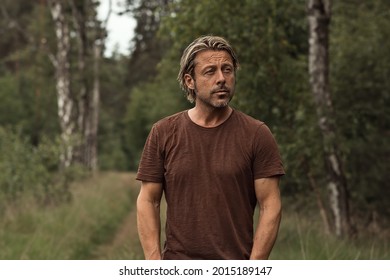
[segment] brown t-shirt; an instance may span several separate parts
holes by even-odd
[[[166,241],[163,252],[163,259],[249,259],[253,241],[253,214],[257,202],[254,189],[254,179],[283,175],[284,171],[277,145],[269,129],[265,124],[246,115],[235,109],[227,121],[216,127],[210,128],[201,127],[191,121],[186,110],[157,122],[153,127],[147,139],[141,159],[137,176],[137,180],[163,183],[164,192],[167,203]]]

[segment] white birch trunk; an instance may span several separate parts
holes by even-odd
[[[57,52],[54,60],[53,61],[56,72],[56,88],[57,92],[58,114],[61,130],[61,137],[63,146],[63,150],[60,158],[62,167],[66,168],[70,166],[72,162],[74,150],[72,142],[74,137],[74,133],[76,128],[74,120],[74,100],[72,99],[70,85],[70,65],[69,60],[70,46],[69,27],[66,21],[61,1],[49,0],[51,14],[54,22],[55,31],[57,42]]]
[[[333,115],[332,100],[330,95],[329,76],[328,78],[329,66],[328,50],[329,40],[329,27],[331,16],[331,0],[308,0],[309,41],[309,72],[311,89],[316,106],[317,112],[318,122],[323,138],[325,157],[328,169],[328,183],[329,199],[334,221],[334,231],[337,236],[344,236],[350,234],[350,227],[347,186],[344,173],[341,168],[341,162],[338,153],[339,153],[335,136],[336,134],[334,124]]]

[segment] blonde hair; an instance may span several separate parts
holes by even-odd
[[[196,56],[199,52],[207,50],[224,51],[228,52],[232,58],[233,62],[234,72],[238,69],[239,64],[238,59],[233,49],[230,45],[224,38],[216,36],[203,36],[194,40],[184,51],[181,58],[180,63],[180,70],[177,78],[179,82],[181,88],[186,94],[187,98],[191,103],[195,101],[196,96],[195,91],[189,88],[186,84],[185,79],[185,75],[188,74],[194,77],[195,61]]]

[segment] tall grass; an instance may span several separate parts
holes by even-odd
[[[270,259],[279,260],[350,260],[367,259],[371,260],[380,259],[390,259],[390,242],[388,233],[384,232],[380,235],[367,232],[361,231],[356,238],[350,239],[340,239],[333,236],[329,236],[325,234],[319,214],[316,210],[299,211],[292,209],[294,207],[286,207],[283,214],[281,225],[277,241],[271,254]],[[124,247],[127,249],[119,248],[118,252],[114,258],[119,259],[143,259],[143,253],[138,240],[129,241],[128,239],[127,244],[133,244]],[[164,243],[165,237],[165,220],[166,202],[161,203],[161,210],[162,216],[161,220],[162,224],[162,243]],[[258,207],[255,213],[255,227],[258,215]],[[130,251],[126,248],[133,248]],[[207,234],[207,229],[204,233]]]
[[[126,259],[131,260],[143,258],[143,253],[138,238],[136,226],[135,201],[138,190],[137,184],[134,180],[134,174],[110,173],[103,173],[91,179],[80,181],[72,185],[70,189],[73,198],[71,202],[49,207],[40,207],[33,201],[26,200],[17,207],[9,205],[0,217],[0,259]],[[287,208],[284,212],[278,238],[270,259],[298,260],[379,259],[390,259],[390,242],[388,233],[376,234],[360,231],[356,238],[347,240],[325,235],[322,226],[320,218],[316,211],[307,209],[298,211]],[[162,202],[162,230],[164,230],[166,204]],[[164,242],[164,233],[162,233],[162,242]]]
[[[361,260],[390,259],[390,241],[386,233],[380,234],[375,234],[363,231],[353,238],[339,238],[325,234],[319,215],[314,211],[304,213],[284,211],[278,238],[270,259],[299,260]]]
[[[27,200],[24,204],[17,207],[8,207],[0,220],[0,259],[91,259],[95,249],[101,244],[107,242],[125,217],[133,207],[134,191],[118,174],[108,173],[72,185],[70,190],[73,198],[71,202],[56,206],[42,208]]]

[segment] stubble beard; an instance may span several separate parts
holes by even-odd
[[[196,97],[195,102],[199,101],[206,105],[208,107],[214,109],[219,109],[227,107],[232,99],[234,95],[234,88],[230,88],[232,89],[226,89],[229,91],[220,98],[218,95],[216,100],[214,95],[218,94],[218,90],[214,90],[210,92],[209,98],[205,98],[196,94]],[[195,93],[197,93],[197,89],[195,85]]]

